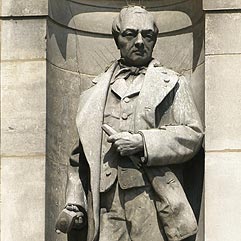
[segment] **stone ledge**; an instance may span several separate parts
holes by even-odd
[[[241,0],[231,1],[233,0],[203,0],[203,9],[206,10],[229,10],[240,9],[241,11]]]
[[[1,3],[1,16],[5,17],[6,16],[40,16],[47,15],[48,13],[48,0],[27,0],[29,1],[23,0],[3,0]]]

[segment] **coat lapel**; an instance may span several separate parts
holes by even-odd
[[[178,76],[175,72],[168,70],[152,61],[149,66],[147,70],[142,88],[139,97],[137,106],[136,111],[135,127],[136,131],[143,129],[153,128],[157,127],[157,123],[155,123],[155,108],[159,105],[175,86],[178,80]]]
[[[80,98],[79,109],[77,113],[76,122],[79,134],[80,140],[82,144],[86,158],[89,164],[90,170],[90,178],[91,190],[93,197],[93,212],[95,223],[95,231],[94,236],[98,233],[99,219],[99,193],[100,171],[100,156],[102,136],[102,130],[101,128],[103,120],[103,114],[110,80],[115,69],[117,64],[116,63],[111,66],[109,70],[96,79],[97,84],[95,86],[83,93]]]

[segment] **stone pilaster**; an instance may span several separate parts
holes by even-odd
[[[240,206],[241,194],[241,137],[241,113],[240,109],[241,97],[240,93],[241,85],[241,74],[240,70],[241,56],[241,34],[240,30],[241,20],[241,1],[236,1],[220,0],[216,1],[204,0],[204,9],[206,12],[206,24],[205,28],[206,34],[205,68],[206,88],[206,106],[206,142],[205,146],[206,152],[205,183],[205,241],[213,241],[220,240],[224,241],[235,240],[240,240],[241,212]]]
[[[37,241],[44,241],[45,205],[45,172],[46,106],[46,28],[47,0],[23,1],[3,0],[1,3],[1,71],[1,241],[24,241],[28,240]]]

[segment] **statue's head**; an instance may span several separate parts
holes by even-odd
[[[119,16],[117,16],[113,23],[112,28],[112,33],[114,37],[117,46],[120,51],[121,56],[127,65],[134,66],[144,66],[148,64],[152,58],[152,53],[157,39],[158,29],[154,20],[153,15],[141,7],[137,6],[129,6],[121,10]]]

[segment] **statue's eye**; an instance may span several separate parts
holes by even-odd
[[[143,37],[149,39],[153,39],[154,37],[154,33],[150,32],[143,32],[142,35]]]
[[[137,35],[135,31],[134,31],[127,30],[123,32],[122,35],[124,37],[135,37]]]

